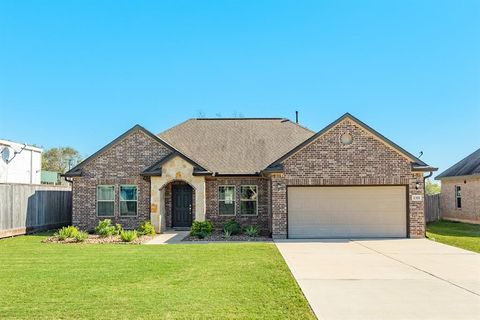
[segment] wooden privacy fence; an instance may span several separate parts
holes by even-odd
[[[440,194],[435,194],[437,195],[426,195],[425,198],[425,214],[426,222],[431,222],[436,221],[441,219],[440,204]]]
[[[0,184],[0,238],[10,236],[24,234],[35,231],[44,230],[61,226],[71,224],[72,210],[72,194],[70,186],[58,186],[15,184]]]

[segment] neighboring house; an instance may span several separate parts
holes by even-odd
[[[277,118],[191,119],[155,136],[138,124],[64,175],[73,179],[73,223],[81,228],[92,229],[100,219],[109,218],[129,228],[137,227],[142,221],[151,220],[158,232],[171,228],[189,228],[194,220],[211,220],[218,229],[227,220],[234,218],[244,226],[258,225],[264,233],[271,233],[274,238],[383,237],[423,237],[425,230],[424,205],[424,173],[436,170],[403,149],[348,113],[316,133],[286,119]]]
[[[480,148],[451,167],[436,177],[436,179],[441,181],[440,210],[442,218],[452,220],[475,223],[480,223]]]
[[[40,184],[41,180],[41,155],[43,151],[41,148],[5,140],[0,140],[0,183],[11,183],[34,184]]]

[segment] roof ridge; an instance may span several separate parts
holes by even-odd
[[[316,132],[303,125],[302,125],[298,122],[296,122],[287,118],[283,118],[283,121],[281,122],[287,122],[287,121],[292,123],[293,124],[297,126],[314,134],[316,133]]]
[[[479,161],[480,157],[480,148],[478,148],[478,149],[469,154],[446,169],[434,178],[437,180],[440,178],[452,177],[459,176],[463,176],[466,174],[463,174],[463,173],[459,175],[459,173],[463,169],[470,164],[472,164],[468,162],[470,161],[473,163],[478,163],[474,161]],[[473,171],[476,168],[476,166],[470,170],[473,172],[471,172],[465,175],[469,175],[475,174]]]
[[[189,120],[284,120],[287,118],[275,117],[244,117],[240,118],[230,117],[215,117],[211,118],[193,118]]]
[[[189,118],[171,127],[167,128],[167,129],[160,132],[161,133],[156,134],[156,136],[161,137],[159,136],[173,129],[186,123],[190,121],[195,120],[195,118]]]

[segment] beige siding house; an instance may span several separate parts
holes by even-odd
[[[480,223],[480,148],[473,153],[460,161],[435,178],[441,181],[440,207],[442,218],[450,220],[474,223]]]

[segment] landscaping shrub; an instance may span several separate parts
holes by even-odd
[[[80,231],[76,234],[75,239],[78,242],[84,242],[88,237],[88,233],[81,231]]]
[[[231,235],[235,235],[240,233],[241,231],[241,227],[239,223],[234,219],[230,219],[223,225],[223,229],[225,232],[225,230],[229,231]]]
[[[120,236],[122,240],[122,241],[127,242],[131,242],[137,238],[137,231],[135,230],[123,230],[120,232]]]
[[[123,229],[121,225],[122,224],[117,224],[119,223],[115,224],[115,228],[114,235],[119,235]]]
[[[223,236],[225,239],[229,239],[231,236],[231,232],[228,230],[223,230]]]
[[[246,228],[245,229],[244,233],[250,237],[257,237],[259,234],[259,230],[257,226],[250,226]]]
[[[121,234],[120,233],[122,229],[122,228],[120,224],[116,224],[115,226],[112,225],[112,221],[109,219],[105,219],[101,221],[100,221],[95,229],[95,233],[104,237]]]
[[[207,220],[202,222],[198,221],[193,221],[190,233],[190,235],[195,236],[199,236],[199,233],[202,232],[205,238],[205,236],[207,236],[211,234],[213,230],[213,224],[209,221]]]
[[[146,221],[142,223],[138,231],[140,235],[155,235],[156,233],[154,227],[149,221]]]
[[[202,230],[198,232],[197,231],[196,235],[199,239],[203,239],[207,236],[209,235],[204,231]]]
[[[58,230],[57,235],[58,239],[62,241],[68,238],[75,238],[79,232],[77,228],[73,226],[69,226],[65,227],[62,227],[62,228]]]

